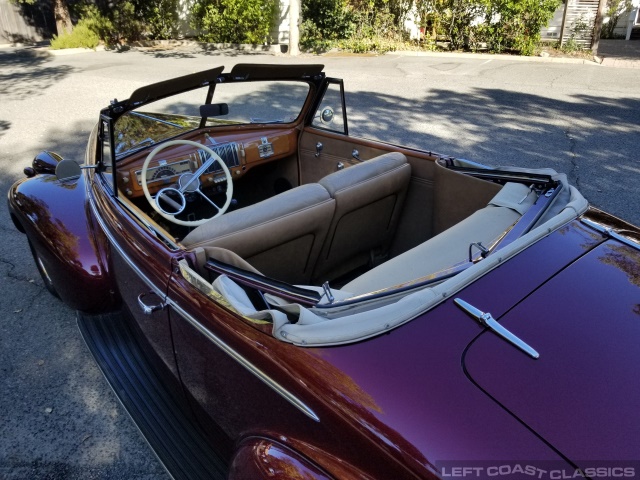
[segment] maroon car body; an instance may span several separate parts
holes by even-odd
[[[591,206],[551,225],[537,218],[509,244],[501,239],[485,253],[474,256],[470,243],[468,261],[430,273],[429,278],[339,300],[345,308],[361,308],[375,322],[384,307],[403,295],[432,289],[440,296],[380,330],[309,344],[278,338],[276,324],[239,310],[232,298],[208,288],[218,273],[198,285],[198,252],[186,244],[183,227],[167,226],[147,205],[133,178],[148,153],[171,138],[202,142],[214,134],[225,138],[209,145],[216,150],[231,139],[238,144],[239,165],[227,164],[240,198],[251,198],[274,169],[295,187],[321,181],[327,172],[359,168],[360,158],[396,152],[409,159],[412,181],[385,260],[390,262],[463,222],[508,182],[525,182],[509,176],[513,171],[492,169],[439,155],[348,136],[342,82],[324,77],[321,66],[275,67],[243,65],[226,74],[221,68],[147,87],[103,110],[88,144],[83,172],[64,175],[58,155],[42,153],[9,192],[9,208],[16,227],[26,234],[46,286],[77,312],[81,332],[110,384],[170,474],[176,478],[382,478],[570,478],[578,472],[588,478],[631,477],[638,474],[640,455],[640,387],[635,376],[640,328],[640,230]],[[206,118],[223,114],[223,103],[211,107],[213,85],[254,83],[265,80],[290,81],[307,86],[298,114],[276,121],[230,122],[211,126]],[[118,121],[134,109],[204,85],[212,94],[204,101],[200,124],[188,128],[175,117],[153,117],[153,122],[180,126],[180,134],[148,141],[118,153]],[[250,293],[257,293],[278,315],[270,294],[293,301],[299,291],[287,283],[277,283],[223,263],[223,272]],[[458,298],[484,312],[518,338],[507,340],[455,303]],[[152,168],[163,186],[181,177],[181,162],[169,160]],[[439,191],[439,180],[436,163],[455,169],[454,185]],[[320,295],[315,306],[302,302],[304,308],[322,313],[321,282],[314,282]],[[191,173],[206,160],[189,152],[188,160]],[[325,109],[331,86],[338,86],[338,102]],[[248,208],[278,196],[277,192],[239,205]],[[285,264],[296,252],[284,250],[273,264]],[[219,188],[218,173],[209,173],[207,188]],[[309,166],[315,159],[330,157],[331,167]],[[536,205],[560,187],[558,181],[539,196]],[[468,206],[470,186],[484,192]],[[524,241],[541,224],[550,226],[531,241]],[[538,351],[537,360],[523,351],[522,341]],[[460,212],[444,217],[453,197]],[[198,202],[196,194],[184,191],[188,206]],[[171,155],[185,155],[186,146],[174,146]],[[532,172],[526,181],[551,182]],[[424,199],[428,197],[436,207],[427,214]],[[174,165],[165,178],[158,173],[165,165]],[[282,328],[305,325],[297,318]],[[353,275],[341,285],[358,285]],[[373,261],[365,268],[374,271],[381,262]],[[330,131],[337,118],[342,131]],[[439,195],[450,196],[438,206]]]

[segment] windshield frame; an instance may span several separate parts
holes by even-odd
[[[117,120],[124,115],[156,101],[205,87],[209,86],[204,104],[210,104],[213,98],[216,85],[226,83],[258,82],[265,81],[297,81],[309,84],[309,90],[296,119],[291,122],[281,123],[265,122],[266,125],[290,125],[306,121],[306,113],[313,99],[317,96],[326,77],[323,71],[324,66],[319,64],[299,65],[276,65],[238,64],[229,72],[223,72],[224,66],[160,82],[142,87],[134,91],[128,100],[120,101],[114,99],[108,107],[101,110],[101,118],[109,120],[109,128],[114,141]],[[191,129],[186,128],[178,132],[174,136],[168,137],[150,145],[143,145],[137,144],[140,148],[133,148],[116,155],[115,144],[111,150],[111,162],[114,166],[135,153],[151,146],[156,146],[187,133],[212,126],[200,124]],[[246,124],[259,128],[262,122]],[[150,112],[139,112],[146,115]],[[152,120],[163,121],[152,117]],[[206,121],[206,116],[200,118]]]

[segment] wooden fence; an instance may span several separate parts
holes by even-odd
[[[55,25],[50,7],[44,2],[37,2],[33,5],[12,3],[8,0],[0,0],[0,44],[15,43],[32,43],[42,41],[51,38],[51,33],[55,31]]]
[[[562,44],[566,44],[568,41],[572,41],[576,44],[583,48],[589,49],[592,45],[595,21],[597,17],[599,4],[599,0],[567,0],[562,25]]]

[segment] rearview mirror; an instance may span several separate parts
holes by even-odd
[[[201,117],[212,117],[217,116],[228,115],[229,111],[228,104],[224,103],[220,103],[218,104],[211,104],[201,105],[199,110]]]

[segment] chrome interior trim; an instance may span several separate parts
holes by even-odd
[[[283,387],[227,344],[220,338],[205,327],[196,319],[185,311],[174,301],[168,298],[167,302],[173,309],[193,326],[208,339],[268,386],[299,410],[314,421],[319,422],[320,420],[310,407],[309,407],[297,397]]]

